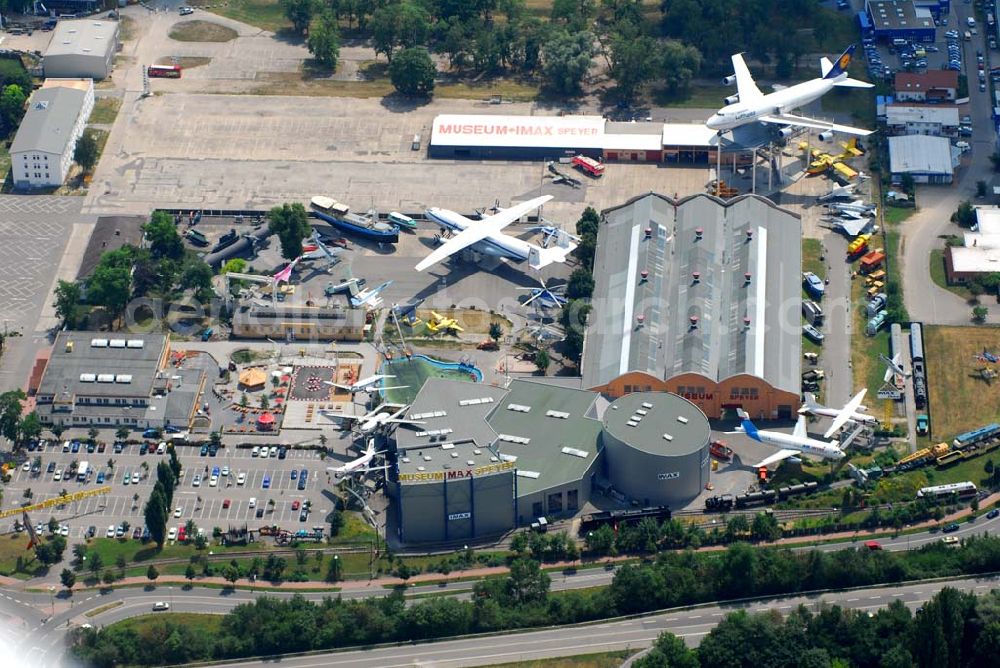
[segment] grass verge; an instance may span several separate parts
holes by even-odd
[[[86,617],[91,618],[101,614],[107,611],[118,607],[124,604],[124,601],[120,600],[119,601],[115,601],[88,611],[85,614]]]
[[[933,249],[931,252],[929,269],[932,280],[936,285],[953,293],[965,300],[972,299],[972,294],[966,287],[959,285],[952,285],[948,284],[946,276],[944,256],[944,249]]]
[[[224,616],[220,614],[200,613],[182,613],[172,612],[166,615],[160,614],[151,614],[128,618],[115,623],[114,626],[119,629],[134,631],[141,639],[161,641],[165,636],[165,624],[169,621],[172,626],[191,626],[196,627],[211,635],[218,633]]]
[[[207,65],[212,59],[208,57],[187,56],[179,57],[172,57],[168,56],[157,59],[156,64],[161,65],[178,65],[185,70]]]
[[[117,116],[121,106],[121,100],[113,97],[103,97],[96,100],[88,122],[94,124],[99,124],[108,125],[113,124]]]
[[[984,365],[973,358],[984,349],[997,351],[1000,328],[984,326],[924,326],[925,355],[927,360],[928,390],[933,410],[932,425],[935,441],[950,440],[957,434],[994,422],[1000,411],[1000,394],[980,376],[979,371]]]
[[[285,16],[279,3],[275,0],[229,0],[223,4],[216,3],[210,0],[193,0],[192,6],[205,8],[207,11],[273,32],[284,30],[290,30],[291,25]]]
[[[170,38],[176,41],[187,42],[214,42],[218,43],[230,41],[238,37],[237,31],[229,27],[209,21],[197,20],[179,22],[173,26],[169,34]]]
[[[633,650],[620,650],[599,653],[587,654],[566,657],[514,662],[493,665],[492,668],[615,668],[620,665],[630,656],[637,652]]]

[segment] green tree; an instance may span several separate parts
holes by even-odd
[[[509,574],[507,578],[507,587],[509,595],[514,602],[520,604],[544,601],[548,593],[551,580],[550,576],[540,568],[540,563],[532,559],[522,557],[513,560],[510,565]]]
[[[110,585],[114,583],[117,578],[113,571],[109,569],[104,571],[102,576],[102,580],[105,585]]]
[[[76,581],[76,575],[72,570],[68,569],[63,569],[60,574],[60,579],[61,583],[65,589],[70,590],[72,589]]]
[[[981,305],[976,305],[972,310],[973,320],[979,323],[985,322],[988,315],[988,309]]]
[[[581,84],[591,65],[591,61],[594,54],[594,37],[590,32],[584,31],[572,34],[564,30],[554,30],[542,50],[542,76],[546,86],[557,93],[564,95],[575,95],[581,92]]]
[[[196,576],[196,572],[193,564],[189,563],[186,568],[185,573],[185,577],[190,583]]]
[[[537,352],[535,358],[535,364],[537,369],[544,375],[551,363],[551,359],[547,351],[543,349]]]
[[[401,51],[395,56],[390,64],[389,71],[390,79],[395,89],[400,93],[410,96],[430,96],[433,92],[435,85],[436,68],[427,50],[421,47],[411,47]]]
[[[330,560],[325,578],[327,582],[339,582],[342,578],[342,572],[339,555],[334,555]]]
[[[578,32],[585,29],[594,18],[596,11],[596,0],[553,0],[550,16],[553,23],[560,23],[566,26],[570,32]]]
[[[755,515],[751,525],[751,535],[758,540],[774,540],[781,536],[781,530],[773,513],[762,512]]]
[[[431,18],[426,9],[415,3],[405,1],[398,4],[389,4],[376,10],[372,15],[371,28],[373,46],[376,54],[384,54],[391,64],[394,52],[395,47],[410,48],[426,44],[431,30]]]
[[[124,310],[131,295],[133,261],[135,249],[127,246],[103,253],[94,271],[87,282],[87,298],[93,304],[102,306],[112,319],[116,319]]]
[[[25,112],[25,105],[26,97],[25,92],[18,84],[9,84],[3,87],[2,93],[0,93],[0,116],[8,133],[18,126]]]
[[[694,76],[701,70],[702,58],[697,48],[674,40],[668,40],[662,44],[659,56],[659,78],[665,85],[668,92],[674,95],[687,89]]]
[[[577,267],[571,274],[568,281],[566,292],[566,297],[571,300],[580,299],[589,299],[593,294],[595,286],[595,282],[590,270],[584,267]]]
[[[127,566],[127,562],[126,558],[124,554],[119,554],[116,559],[116,566],[119,570],[122,576],[124,576],[124,572]]]
[[[614,549],[615,532],[610,525],[603,524],[593,531],[588,533],[585,539],[585,544],[588,550],[599,556],[605,556],[613,553]]]
[[[38,561],[45,565],[51,565],[61,561],[66,547],[66,540],[61,536],[52,536],[37,546],[35,550],[35,554]]]
[[[241,576],[239,568],[229,564],[223,568],[222,575],[225,580],[235,587],[235,584]]]
[[[223,275],[227,273],[246,273],[247,267],[247,260],[240,258],[233,258],[224,264],[220,272]]]
[[[335,16],[328,10],[323,12],[312,22],[307,40],[307,48],[319,65],[332,71],[336,70],[339,58],[340,43],[338,23]]]
[[[19,439],[23,442],[28,442],[37,439],[40,435],[43,429],[41,421],[37,413],[34,410],[21,420],[19,427]]]
[[[156,542],[158,549],[162,549],[166,536],[166,525],[168,516],[166,499],[163,497],[162,488],[158,488],[154,484],[154,489],[149,498],[145,506],[144,513],[145,524],[150,533],[150,537]]]
[[[343,527],[345,522],[342,512],[338,508],[334,508],[330,515],[330,533],[331,537],[339,535],[339,534]]]
[[[311,232],[306,211],[301,203],[286,204],[272,208],[268,214],[270,232],[278,236],[281,246],[282,257],[290,261],[302,255],[302,242]]]
[[[0,393],[0,434],[16,445],[20,442],[19,431],[21,425],[22,401],[26,399],[25,393],[19,389]]]
[[[166,258],[177,260],[184,256],[184,246],[172,216],[164,211],[158,211],[153,212],[149,222],[142,226],[145,238],[149,244],[150,257],[155,260]]]
[[[499,341],[503,334],[503,329],[499,322],[491,322],[489,327],[488,334],[489,336],[494,342]]]
[[[55,291],[55,308],[57,316],[62,320],[65,327],[69,329],[73,329],[77,326],[80,304],[82,293],[80,283],[66,281],[59,279]]]
[[[84,130],[82,135],[78,138],[74,150],[73,159],[81,168],[85,172],[89,171],[97,164],[99,148],[97,141],[93,133]]]
[[[975,210],[969,201],[963,201],[955,212],[951,215],[951,221],[965,228],[970,228],[974,226],[976,222],[976,215]]]
[[[743,535],[750,531],[750,525],[745,515],[743,514],[737,514],[739,515],[734,515],[728,519],[726,527],[726,535],[731,540]]]
[[[697,668],[701,665],[695,652],[686,646],[685,642],[668,631],[664,631],[657,638],[649,652],[631,664],[636,668]]]
[[[208,301],[212,295],[212,284],[213,272],[210,266],[200,259],[191,259],[182,265],[180,284],[183,289],[193,290],[198,298],[203,301]]]
[[[89,570],[95,574],[100,571],[104,564],[103,558],[99,552],[93,552],[88,558],[89,561],[88,566]]]
[[[280,0],[280,4],[285,17],[291,22],[294,30],[297,35],[301,35],[310,25],[313,15],[317,8],[317,2],[314,0]]]
[[[156,579],[159,577],[159,573],[154,564],[150,564],[146,572],[146,576],[151,582],[155,583]]]
[[[634,31],[626,31],[615,36],[611,43],[610,66],[609,74],[617,84],[616,93],[621,100],[631,101],[637,90],[651,79],[657,66],[657,44],[651,37],[634,34]]]

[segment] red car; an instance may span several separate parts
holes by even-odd
[[[225,499],[222,506],[223,509],[227,509],[230,508],[231,503],[230,499]]]
[[[291,508],[294,511],[298,510],[300,506],[300,502],[297,500],[293,502]]]
[[[186,529],[183,525],[178,527],[178,539],[177,537],[178,542],[186,542]]]

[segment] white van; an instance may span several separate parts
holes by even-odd
[[[157,454],[161,455],[165,453],[166,449],[166,442],[160,442],[156,450]]]
[[[967,18],[967,24],[969,28],[974,28],[976,25],[976,21],[974,17],[971,16]]]
[[[251,452],[251,456],[254,457],[258,457],[260,452],[260,447],[258,446],[254,446]]]
[[[964,152],[971,149],[970,143],[963,141],[959,141],[954,145]]]

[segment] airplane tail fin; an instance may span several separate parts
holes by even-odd
[[[568,243],[565,247],[557,246],[550,248],[543,248],[533,245],[530,246],[528,259],[529,265],[532,269],[540,269],[553,263],[564,263],[567,257],[576,247],[576,243]]]
[[[741,420],[743,429],[747,436],[755,440],[759,440],[757,428],[750,419],[749,414],[742,409],[737,409],[737,413]]]
[[[821,76],[825,77],[830,71],[833,67],[832,63],[829,59],[824,56],[820,60]]]
[[[824,79],[834,79],[846,73],[853,57],[856,48],[856,44],[852,44],[840,55],[832,66],[823,76]]]
[[[803,405],[799,411],[800,414],[809,412],[813,409],[817,408],[818,404],[814,394],[810,392],[804,393],[805,400]]]

